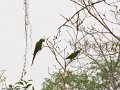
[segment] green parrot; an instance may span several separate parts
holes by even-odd
[[[80,50],[78,50],[72,53],[67,57],[66,58],[66,59],[70,59],[71,60],[75,58],[80,52]]]
[[[45,42],[45,39],[41,38],[43,39],[41,39],[36,43],[33,56],[32,62],[31,66],[33,64],[35,57],[38,51],[40,51],[42,48],[42,43]]]

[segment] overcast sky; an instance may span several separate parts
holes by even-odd
[[[26,80],[31,79],[33,79],[33,83],[36,88],[36,90],[39,90],[40,86],[42,83],[44,78],[49,76],[48,73],[48,67],[50,67],[51,74],[54,69],[53,65],[57,64],[56,63],[53,56],[52,55],[49,50],[45,48],[36,56],[35,61],[32,67],[31,66],[32,54],[34,50],[34,46],[37,41],[41,38],[45,36],[46,37],[53,37],[56,33],[57,32],[57,28],[64,23],[64,19],[59,15],[61,14],[67,17],[72,15],[75,11],[75,5],[68,0],[29,0],[29,10],[30,22],[32,26],[32,48],[29,48],[29,51],[27,61],[27,72],[26,77],[25,75]],[[21,74],[24,61],[25,40],[24,21],[24,9],[23,0],[0,0],[0,69],[4,69],[6,70],[5,74],[7,83],[8,84],[12,83],[13,84],[20,79]],[[102,9],[103,10],[104,9],[100,7],[100,9]]]
[[[48,75],[48,68],[49,66],[52,73],[54,63],[55,65],[55,61],[53,57],[49,51],[45,51],[48,49],[44,49],[36,58],[33,66],[32,67],[30,66],[31,62],[32,55],[34,48],[35,43],[43,36],[50,37],[56,34],[57,30],[57,29],[64,21],[64,19],[58,14],[64,14],[62,15],[68,16],[72,15],[74,12],[74,5],[68,0],[28,0],[30,1],[29,10],[30,20],[32,27],[32,47],[29,53],[31,55],[28,57],[27,64],[27,73],[26,77],[27,79],[31,79],[35,80],[33,82],[35,86],[35,87],[40,88],[40,84],[43,82],[43,78],[47,77]],[[7,79],[7,84],[14,83],[20,79],[21,74],[24,61],[25,40],[24,23],[24,17],[23,0],[0,0],[0,69],[5,69],[6,71],[5,75]]]

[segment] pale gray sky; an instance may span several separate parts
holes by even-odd
[[[34,64],[31,68],[30,64],[31,66],[32,51],[33,53],[35,43],[43,36],[50,37],[56,34],[57,30],[57,29],[64,21],[64,19],[58,14],[64,14],[62,15],[68,16],[72,15],[74,12],[74,5],[68,0],[29,0],[30,2],[29,11],[30,17],[30,21],[32,25],[32,32],[33,46],[29,53],[31,55],[28,57],[27,64],[27,72],[26,79],[31,79],[35,80],[33,82],[35,86],[35,87],[40,88],[40,84],[43,82],[43,78],[47,77],[48,75],[48,67],[52,67],[49,69],[52,70],[53,66],[55,63],[55,61],[53,57],[50,52],[46,49],[45,49],[41,52],[37,56],[35,60]],[[24,17],[23,0],[0,0],[0,42],[1,40],[0,47],[0,69],[5,69],[6,71],[7,84],[11,83],[12,84],[19,80],[21,75],[24,58],[25,43],[24,30]]]
[[[30,50],[27,61],[27,73],[25,77],[27,79],[33,79],[34,86],[37,87],[36,90],[39,90],[40,86],[42,83],[44,78],[48,76],[48,67],[50,67],[51,72],[54,70],[53,65],[56,64],[54,58],[48,49],[44,49],[36,56],[35,61],[32,67],[31,66],[32,55],[34,48],[35,43],[42,37],[44,36],[49,37],[51,37],[56,34],[58,26],[59,27],[63,22],[64,24],[64,19],[58,14],[61,14],[67,17],[72,15],[75,11],[75,7],[73,3],[72,3],[68,0],[28,0],[30,1],[29,10],[30,20],[32,27],[32,34],[33,46]],[[0,69],[5,69],[6,71],[7,84],[13,83],[11,84],[13,84],[20,79],[21,74],[24,61],[25,40],[24,34],[24,17],[23,0],[0,0],[0,46]]]

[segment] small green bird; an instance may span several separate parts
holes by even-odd
[[[45,42],[45,39],[41,38],[43,39],[41,39],[36,43],[33,56],[31,67],[33,63],[36,55],[38,51],[40,51],[42,48],[42,43]]]
[[[66,58],[66,59],[70,59],[71,60],[75,58],[80,52],[80,50],[78,50],[72,53],[67,57]]]

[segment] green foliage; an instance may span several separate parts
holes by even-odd
[[[114,52],[118,51],[120,47],[120,42],[114,42],[112,45],[111,50]]]
[[[28,89],[32,88],[32,90],[34,90],[34,86],[30,83],[32,80],[24,81],[26,80],[22,80],[20,81],[15,83],[15,85],[9,85],[7,89],[8,90],[22,90],[20,89],[25,90],[30,90]]]
[[[117,64],[117,61],[113,60],[109,60],[109,62],[108,63],[104,63],[102,66],[102,68],[99,68],[97,64],[93,61],[92,62],[89,68],[86,69],[81,72],[78,73],[78,71],[75,73],[69,71],[65,76],[65,81],[68,86],[69,90],[75,90],[73,89],[80,90],[107,90],[105,89],[109,90],[112,86],[113,82],[111,84],[110,79],[114,78],[116,82],[116,83],[119,82],[120,74],[120,63]],[[60,73],[53,73],[55,74],[51,75],[51,78],[45,78],[45,80],[42,85],[42,90],[64,90],[63,85],[63,81],[61,75],[62,73],[58,72]],[[111,76],[112,73],[115,76]],[[115,85],[117,86],[117,84]]]
[[[54,90],[52,89],[57,90],[64,90],[63,87],[63,83],[61,79],[60,74],[56,73],[52,75],[51,78],[52,79],[46,78],[45,77],[45,82],[43,82],[43,86],[42,90]]]
[[[104,84],[100,84],[97,79],[95,75],[95,77],[90,77],[85,70],[84,72],[78,73],[76,74],[72,72],[68,72],[65,78],[65,80],[68,86],[69,90],[75,90],[73,89],[80,90],[102,90],[104,86],[102,85]],[[64,90],[63,85],[63,81],[61,79],[60,73],[56,73],[52,75],[51,78],[46,78],[42,85],[42,87],[43,85],[42,90]]]

